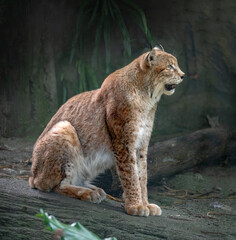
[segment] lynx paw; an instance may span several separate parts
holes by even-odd
[[[157,216],[160,216],[162,214],[162,210],[161,209],[158,205],[154,204],[148,204],[147,206],[149,210],[149,215],[151,216],[155,216],[153,215]]]
[[[106,198],[106,194],[103,189],[99,188],[98,188],[91,190],[92,189],[80,190],[78,191],[78,195],[82,196],[81,197],[81,200],[89,201],[95,203],[99,203]],[[84,192],[81,192],[82,191]]]
[[[141,205],[138,205],[134,206],[130,206],[126,207],[126,211],[129,215],[138,216],[149,216],[149,210],[147,206]]]
[[[126,207],[126,210],[129,215],[138,216],[160,216],[162,214],[162,210],[161,209],[158,205],[154,204],[147,204],[149,205],[144,206],[146,205],[130,206]]]

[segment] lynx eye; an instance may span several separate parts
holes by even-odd
[[[173,72],[175,70],[175,66],[171,64],[169,66],[168,64],[168,69],[172,70]]]

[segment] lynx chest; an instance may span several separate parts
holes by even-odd
[[[136,149],[140,149],[141,148],[146,147],[146,145],[148,145],[152,129],[152,122],[146,116],[144,117],[139,119],[137,126],[136,134],[136,138],[135,145]]]

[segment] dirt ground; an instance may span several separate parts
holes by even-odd
[[[114,236],[119,240],[127,240],[182,239],[207,239],[218,240],[227,239],[231,240],[236,239],[236,166],[227,166],[221,167],[217,166],[203,167],[192,169],[167,179],[163,179],[160,185],[149,187],[149,201],[160,205],[163,211],[163,215],[159,217],[133,217],[126,214],[122,203],[107,199],[99,205],[81,201],[54,193],[46,193],[31,189],[28,185],[28,178],[30,166],[27,162],[31,156],[34,140],[18,139],[8,139],[0,138],[0,239],[6,240],[19,239],[52,239],[52,234],[46,230],[42,220],[34,216],[41,208],[61,221],[69,224],[78,221],[90,230],[94,232],[102,238]]]

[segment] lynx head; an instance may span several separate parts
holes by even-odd
[[[150,84],[151,84],[154,92],[155,92],[157,88],[160,95],[161,94],[172,95],[175,91],[176,86],[183,81],[184,76],[184,72],[182,72],[178,65],[177,59],[172,55],[157,47],[154,47],[152,50],[144,55],[144,61],[145,69],[150,72],[149,73]]]

